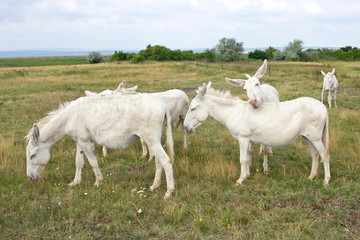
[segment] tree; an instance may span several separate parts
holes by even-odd
[[[95,51],[91,52],[90,52],[88,56],[88,60],[87,61],[91,64],[100,63],[104,62],[104,58],[103,57],[99,52],[93,52]]]
[[[283,53],[285,60],[300,60],[301,55],[303,47],[304,42],[303,41],[299,39],[295,39],[293,42],[289,42],[287,46],[284,48]]]
[[[266,59],[270,60],[274,58],[273,56],[274,52],[278,51],[274,48],[270,46],[265,50],[266,58]]]
[[[216,57],[222,61],[232,61],[239,60],[243,51],[244,51],[243,44],[243,42],[237,42],[235,38],[222,38],[215,47]]]
[[[255,51],[249,53],[249,58],[256,59],[258,59],[265,60],[267,57],[265,52],[257,49],[253,50]]]
[[[295,39],[293,42],[289,42],[287,46],[285,47],[283,51],[277,50],[273,52],[273,59],[276,60],[280,60],[297,61],[301,60],[302,57],[303,59],[303,52],[302,54],[303,46],[303,41],[299,39]]]
[[[133,63],[143,63],[141,62],[145,61],[145,57],[143,55],[137,54],[133,54],[130,60],[132,64]]]
[[[115,53],[111,56],[109,60],[110,62],[117,61],[122,61],[127,60],[127,53],[125,53],[121,51],[117,52],[116,50]]]

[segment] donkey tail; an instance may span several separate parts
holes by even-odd
[[[329,117],[327,113],[327,115],[326,122],[323,130],[322,141],[325,148],[324,151],[324,159],[328,159],[330,157],[329,152]]]
[[[174,152],[173,141],[172,132],[171,121],[171,117],[168,109],[166,109],[166,116],[165,114],[166,119],[166,123],[167,127],[166,132],[166,138],[167,152],[170,158],[171,163],[175,162],[174,161]]]

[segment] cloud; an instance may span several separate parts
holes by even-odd
[[[302,39],[307,44],[341,46],[348,44],[355,46],[359,38],[360,4],[357,0],[344,0],[340,2],[336,0],[301,0],[294,2],[283,0],[176,0],[171,1],[161,0],[135,0],[131,1],[119,0],[110,0],[106,1],[94,0],[3,0],[0,4],[0,31],[2,36],[0,40],[0,50],[8,49],[41,48],[84,48],[107,49],[143,49],[148,44],[161,44],[171,48],[213,47],[221,37],[234,37],[248,47],[283,46],[296,38]]]

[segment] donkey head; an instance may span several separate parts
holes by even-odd
[[[40,141],[40,130],[35,123],[32,129],[27,137],[28,139],[28,143],[26,148],[27,170],[27,176],[30,181],[34,183],[40,179],[40,176],[50,158],[50,146]]]
[[[197,94],[190,104],[188,111],[185,117],[184,123],[184,127],[186,131],[190,133],[194,132],[196,127],[200,126],[208,117],[209,115],[207,107],[203,104],[204,100],[204,97],[206,93],[210,88],[211,86],[211,82],[207,83],[209,84],[203,83],[202,87],[197,91]]]
[[[255,108],[257,108],[262,104],[263,98],[261,95],[261,85],[260,80],[264,75],[266,71],[267,67],[267,60],[265,59],[263,64],[262,65],[252,77],[247,74],[246,75],[248,79],[247,80],[241,79],[233,79],[225,78],[226,81],[231,84],[238,87],[243,87],[246,91],[247,95],[249,99],[249,103]]]

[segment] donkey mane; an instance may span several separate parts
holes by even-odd
[[[234,105],[240,102],[245,102],[237,97],[232,96],[229,90],[223,91],[212,88],[211,88],[207,90],[206,95],[216,97],[217,101],[221,101],[222,104],[227,105]],[[199,89],[201,88],[200,86]]]
[[[52,111],[47,114],[48,115],[35,124],[40,128],[50,122],[54,117],[55,116],[60,112],[67,108],[72,102],[66,102],[62,104],[60,104],[59,108]],[[27,142],[32,138],[33,132],[33,128],[31,128],[27,135],[26,134],[25,138]]]

